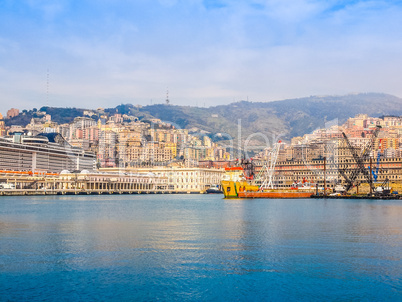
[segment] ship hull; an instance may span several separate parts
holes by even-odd
[[[245,182],[223,181],[221,182],[224,195],[225,198],[280,198],[284,199],[289,198],[289,199],[302,198],[310,198],[314,193],[310,191],[288,190],[259,191],[257,186],[252,186]]]
[[[208,194],[222,194],[223,192],[223,191],[215,189],[207,189],[206,192]]]
[[[226,198],[239,198],[239,193],[250,191],[254,192],[258,190],[258,187],[256,186],[249,185],[248,182],[244,181],[222,181],[221,184],[225,199]]]
[[[288,199],[303,198],[310,198],[313,193],[309,192],[285,192],[275,191],[273,192],[239,192],[238,194],[238,198],[278,198],[283,199],[290,198]]]

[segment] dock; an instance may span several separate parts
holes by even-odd
[[[202,194],[205,192],[199,191],[188,191],[166,190],[110,190],[101,190],[79,189],[80,190],[72,189],[54,189],[56,190],[49,189],[45,190],[25,189],[0,189],[0,196],[32,196],[55,195],[99,195],[122,194]]]
[[[287,199],[302,198],[310,198],[312,193],[310,192],[287,191],[282,192],[278,191],[280,192],[239,192],[238,194],[238,198],[269,198],[280,199],[284,199],[289,198]]]
[[[340,195],[336,196],[326,195],[318,195],[315,194],[311,195],[311,198],[324,199],[361,199],[380,200],[402,200],[402,195],[398,194],[380,195]]]
[[[199,188],[182,188],[169,184],[167,177],[146,173],[139,174],[117,173],[75,173],[34,175],[19,172],[7,173],[0,171],[0,196],[29,196],[52,195],[93,195],[116,194],[200,194],[206,191]]]

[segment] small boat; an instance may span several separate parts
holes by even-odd
[[[316,188],[316,184],[311,183],[307,182],[296,182],[292,184],[291,189],[294,190],[315,190]]]
[[[210,188],[209,187],[206,191],[207,194],[215,194],[219,193],[221,194],[224,192],[216,185],[211,185]]]

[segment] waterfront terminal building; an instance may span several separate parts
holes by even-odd
[[[6,192],[0,189],[0,195],[9,194],[15,195],[22,194],[87,194],[134,193],[202,193],[211,186],[219,185],[224,169],[186,168],[173,167],[133,168],[122,169],[116,168],[103,168],[98,171],[96,167],[96,155],[81,148],[70,146],[59,133],[42,133],[35,136],[17,134],[0,138],[0,185],[4,184],[13,192]]]
[[[127,173],[137,173],[141,174],[148,173],[157,179],[166,179],[165,191],[169,191],[191,193],[201,193],[203,192],[212,186],[216,186],[220,185],[222,176],[224,173],[224,169],[220,168],[204,168],[170,167],[153,167],[151,168],[125,168],[121,169],[117,168],[101,168],[100,171],[104,172],[124,174]]]

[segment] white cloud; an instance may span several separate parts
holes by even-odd
[[[51,29],[39,26],[29,28],[24,24],[11,34],[0,33],[1,76],[5,78],[0,87],[7,95],[0,96],[0,104],[3,111],[9,107],[9,99],[22,103],[28,100],[36,107],[43,105],[43,85],[48,67],[51,71],[52,104],[96,107],[100,101],[113,106],[124,100],[147,102],[151,99],[164,99],[167,86],[172,92],[172,100],[219,103],[234,99],[269,100],[318,94],[340,94],[355,91],[372,91],[387,92],[402,96],[402,87],[398,82],[402,61],[400,34],[402,11],[400,6],[383,1],[358,1],[333,8],[338,1],[254,1],[252,6],[243,1],[227,1],[216,7],[205,10],[200,0],[159,2],[160,6],[147,6],[146,1],[130,2],[103,1],[99,7],[86,1],[79,18],[65,4],[49,10],[49,16],[64,15],[61,19],[53,18]],[[31,5],[44,12],[50,1],[30,1]],[[23,32],[31,34],[29,39],[18,38]],[[62,104],[68,99],[70,103]]]
[[[56,18],[59,14],[63,13],[68,6],[68,1],[64,0],[53,1],[51,0],[26,0],[27,3],[31,9],[38,10],[43,14],[44,19],[48,20],[52,20]]]
[[[178,1],[176,0],[158,0],[161,5],[169,7],[176,5]]]

